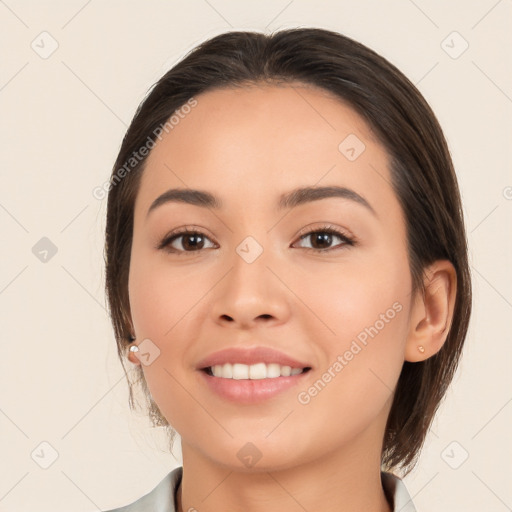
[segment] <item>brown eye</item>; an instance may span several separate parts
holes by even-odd
[[[331,228],[329,229],[320,229],[315,231],[311,231],[305,234],[301,235],[300,239],[301,241],[309,239],[309,246],[301,246],[306,249],[320,252],[333,250],[342,248],[344,246],[351,246],[355,244],[352,239],[338,231]]]
[[[191,231],[184,231],[186,232],[177,233],[170,235],[163,240],[158,247],[160,249],[164,249],[170,252],[196,252],[206,248],[210,248],[215,246],[208,237],[206,237],[203,233]],[[206,244],[210,243],[210,245]]]
[[[318,232],[310,235],[311,237],[311,244],[313,248],[318,249],[325,249],[330,248],[333,240],[333,235],[329,233],[323,232]]]
[[[205,241],[204,237],[199,234],[190,234],[188,235],[183,235],[179,238],[182,238],[181,244],[183,248],[187,251],[192,250],[197,250],[203,248]]]

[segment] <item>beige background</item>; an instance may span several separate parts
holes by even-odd
[[[510,319],[512,311],[512,172],[512,41],[510,0],[454,1],[271,0],[242,2],[232,0],[154,1],[0,1],[0,109],[2,150],[0,199],[1,245],[0,290],[1,332],[0,385],[0,511],[92,511],[126,504],[150,490],[178,462],[166,452],[162,432],[128,410],[126,386],[105,307],[102,251],[105,202],[94,198],[91,191],[106,181],[127,125],[148,88],[187,51],[208,37],[233,29],[275,30],[294,26],[318,26],[339,31],[370,46],[394,63],[420,88],[438,116],[451,147],[462,190],[468,229],[475,295],[474,312],[461,369],[430,433],[417,469],[405,479],[419,511],[504,511],[512,508],[512,440],[512,396]],[[43,261],[41,251],[31,249],[45,236],[58,248]]]

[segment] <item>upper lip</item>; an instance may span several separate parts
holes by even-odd
[[[203,369],[218,365],[222,365],[228,363],[238,363],[250,365],[262,362],[268,364],[275,363],[284,366],[289,366],[293,368],[306,368],[311,366],[308,364],[297,360],[281,352],[269,347],[259,346],[260,347],[248,348],[232,347],[212,353],[203,359],[198,364],[198,369]]]

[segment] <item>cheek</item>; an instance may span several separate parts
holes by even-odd
[[[305,304],[311,306],[311,310],[318,313],[318,318],[329,328],[330,334],[325,337],[329,344],[335,351],[343,349],[356,337],[363,343],[369,338],[378,334],[379,342],[378,346],[389,348],[389,343],[400,346],[404,340],[407,324],[407,310],[410,298],[411,282],[409,275],[407,256],[397,253],[369,253],[362,255],[355,255],[338,265],[331,265],[322,270],[319,266],[304,269],[302,273],[301,298]]]
[[[351,264],[344,267],[338,266],[321,281],[327,284],[320,289],[312,285],[314,281],[318,283],[318,273],[304,289],[313,291],[303,298],[330,329],[318,341],[321,345],[321,380],[315,388],[305,392],[303,403],[309,400],[318,411],[333,410],[333,404],[343,405],[345,411],[360,410],[362,418],[378,413],[392,393],[403,365],[410,303],[410,280],[406,255],[396,254],[388,257],[380,255],[351,260]]]
[[[188,313],[207,293],[211,286],[204,270],[193,270],[191,266],[184,266],[172,265],[167,262],[164,255],[156,254],[141,249],[133,252],[130,269],[129,288],[130,306],[135,329],[138,337],[143,337],[157,340],[161,342],[172,338],[176,328],[182,329],[192,315]]]
[[[400,295],[393,290],[371,288],[373,293],[365,293],[365,287],[361,285],[357,290],[347,291],[339,300],[336,307],[337,313],[329,321],[336,335],[325,335],[322,342],[323,356],[321,366],[308,386],[297,390],[296,399],[302,412],[303,421],[307,424],[312,422],[322,429],[324,439],[337,440],[341,443],[350,441],[375,421],[383,421],[387,416],[396,384],[403,366],[408,314],[407,294]]]
[[[145,380],[151,395],[165,418],[178,431],[192,432],[193,436],[200,437],[206,433],[201,431],[202,426],[209,424],[207,416],[200,408],[191,406],[191,398],[188,389],[187,340],[194,337],[193,316],[191,309],[209,289],[204,282],[176,269],[141,249],[132,253],[129,282],[130,305],[135,331],[139,340],[148,339],[156,346],[157,357],[148,365],[142,365]],[[189,337],[185,336],[183,332],[189,332]]]

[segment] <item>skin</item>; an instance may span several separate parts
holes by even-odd
[[[209,91],[196,97],[198,104],[157,144],[148,157],[136,200],[129,282],[130,305],[136,345],[148,338],[160,351],[160,356],[142,369],[150,391],[165,418],[181,434],[184,472],[178,495],[178,510],[311,511],[391,511],[380,482],[380,457],[384,431],[395,388],[404,361],[419,361],[436,354],[446,339],[453,312],[456,277],[453,267],[448,261],[436,261],[425,274],[426,294],[412,295],[403,212],[391,186],[387,155],[359,115],[323,90],[298,84],[292,87],[262,86]],[[263,345],[277,349],[313,367],[300,385],[260,404],[242,405],[225,400],[208,389],[196,366],[207,355],[230,346],[251,347]],[[306,404],[299,403],[297,395],[315,383],[351,345],[353,340],[397,302],[402,308],[326,386]],[[297,187],[330,185],[350,188],[365,198],[376,214],[353,200],[336,197],[325,198],[278,212],[279,196]],[[224,205],[218,210],[177,202],[165,203],[147,214],[152,202],[169,188],[196,188],[215,194]],[[192,227],[205,235],[203,248],[190,251],[190,237],[174,239],[175,254],[156,247],[172,229]],[[300,240],[301,232],[322,230],[326,224],[356,239],[355,245],[344,244],[336,235],[324,246],[316,244],[313,236]],[[365,150],[351,162],[337,148],[350,133],[365,143]],[[250,265],[235,250],[248,235],[252,236],[264,250]],[[248,469],[236,455],[247,442],[255,444],[262,458]],[[130,362],[140,364],[138,357],[130,352]]]

